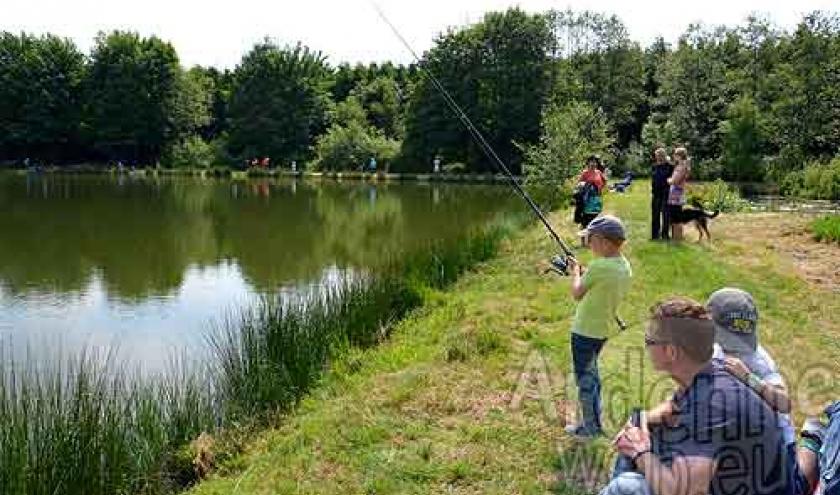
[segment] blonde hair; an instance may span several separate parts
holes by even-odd
[[[654,156],[656,157],[660,156],[667,161],[668,157],[667,150],[666,152],[665,148],[659,147],[661,148],[657,148],[654,152]]]
[[[689,165],[690,162],[687,150],[685,147],[679,147],[674,150],[673,154],[674,158],[679,160],[687,165]]]

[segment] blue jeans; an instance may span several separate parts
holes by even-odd
[[[601,430],[601,387],[597,360],[606,339],[595,339],[572,333],[571,346],[574,369],[582,415],[581,427],[590,432],[597,432]]]

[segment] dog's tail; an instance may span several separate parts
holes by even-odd
[[[719,210],[715,210],[713,213],[703,212],[707,218],[712,219],[716,218],[719,214],[720,212]]]

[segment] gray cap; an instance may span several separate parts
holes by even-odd
[[[706,304],[707,310],[711,313],[715,326],[715,340],[727,353],[748,354],[757,351],[757,330],[758,312],[753,297],[745,291],[735,288],[723,288],[713,293],[709,298]]]
[[[592,220],[586,228],[578,233],[579,237],[594,234],[598,234],[608,239],[619,240],[626,240],[626,234],[625,227],[620,219],[611,215],[602,215]]]

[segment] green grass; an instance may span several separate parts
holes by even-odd
[[[196,495],[300,493],[317,494],[415,493],[498,494],[592,493],[611,462],[607,440],[577,448],[561,431],[566,416],[573,408],[575,394],[569,360],[569,327],[574,309],[566,280],[540,274],[536,266],[557,251],[543,230],[535,227],[502,245],[502,254],[467,273],[447,290],[428,289],[424,304],[395,326],[388,342],[376,347],[357,348],[337,358],[310,395],[274,421],[275,427],[252,436],[240,453],[220,465],[216,476],[191,490]],[[761,310],[761,340],[780,365],[794,396],[796,421],[836,395],[835,378],[840,369],[837,357],[840,301],[835,293],[819,290],[796,275],[789,262],[763,243],[748,242],[716,223],[713,245],[648,243],[648,198],[645,183],[637,183],[630,194],[608,196],[605,208],[625,219],[631,234],[626,252],[635,270],[633,289],[620,313],[632,327],[608,343],[602,356],[607,429],[613,431],[623,424],[630,406],[652,404],[673,391],[671,381],[651,371],[641,339],[648,308],[662,298],[679,293],[702,300],[721,286],[739,286],[754,294]],[[569,238],[574,230],[565,213],[552,216]]]
[[[419,253],[398,257],[384,268],[368,273],[357,273],[329,288],[278,299],[269,299],[226,320],[209,338],[213,354],[207,367],[182,360],[172,364],[171,372],[157,379],[142,379],[118,363],[118,356],[84,355],[51,361],[29,355],[14,363],[10,350],[0,349],[0,493],[13,495],[63,494],[67,495],[158,494],[179,490],[196,479],[192,464],[195,453],[189,444],[205,431],[216,433],[224,449],[215,457],[234,466],[242,442],[238,439],[256,426],[274,424],[264,421],[289,410],[316,386],[330,366],[338,362],[342,369],[357,369],[365,364],[357,353],[386,339],[395,323],[475,265],[492,257],[522,221],[508,217],[455,241],[432,245]],[[492,335],[484,335],[475,343],[480,352],[491,353],[501,345]],[[364,432],[357,437],[363,442],[369,436]]]
[[[840,243],[840,215],[826,215],[814,221],[811,227],[813,233],[816,240],[824,242],[833,242]]]

